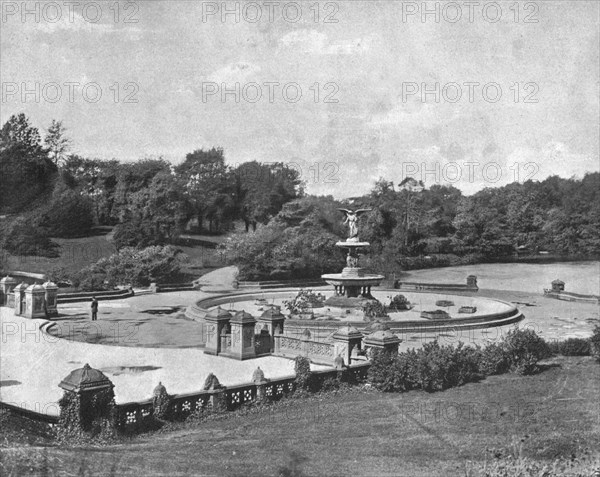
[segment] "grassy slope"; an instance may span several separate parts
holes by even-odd
[[[6,270],[39,273],[45,273],[57,268],[64,268],[70,275],[116,252],[115,248],[111,241],[110,234],[106,234],[107,230],[103,230],[102,233],[86,237],[69,239],[61,238],[51,239],[60,246],[59,250],[60,256],[55,258],[32,256],[18,256],[6,254]],[[189,245],[175,246],[188,255],[189,259],[184,264],[183,273],[189,275],[190,279],[196,278],[213,269],[224,265],[215,249],[202,246],[197,241],[189,240]],[[187,235],[192,238],[196,237],[206,241],[219,242],[223,238]]]
[[[83,467],[88,470],[78,475],[95,475],[112,470],[117,475],[276,475],[282,466],[289,466],[294,452],[298,455],[296,462],[302,461],[303,475],[440,476],[464,475],[465,461],[482,461],[491,454],[486,449],[508,449],[513,437],[531,436],[524,443],[525,455],[542,461],[581,452],[582,448],[600,449],[600,417],[597,399],[600,392],[600,366],[589,358],[559,358],[555,359],[542,373],[531,377],[508,375],[491,377],[482,382],[434,394],[415,392],[398,395],[370,392],[343,394],[320,401],[288,401],[285,406],[261,413],[205,422],[198,425],[185,424],[172,430],[138,437],[128,442],[103,448],[71,449],[53,447],[47,450],[49,466],[76,473]],[[4,473],[12,466],[33,460],[42,461],[39,450],[30,452],[4,450]],[[21,452],[21,460],[17,460],[14,452]]]

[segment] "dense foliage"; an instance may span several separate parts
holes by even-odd
[[[596,357],[596,358],[600,363],[600,325],[596,325],[593,331],[593,335],[590,339],[590,351],[592,355]]]
[[[84,290],[96,290],[118,286],[147,286],[153,282],[166,282],[173,281],[179,274],[185,256],[176,249],[170,246],[153,246],[142,249],[127,247],[123,248],[117,253],[102,259],[79,273],[74,284]]]
[[[455,187],[435,185],[418,191],[401,187],[396,191],[392,183],[380,180],[369,195],[355,199],[352,203],[335,201],[332,197],[306,197],[287,203],[268,225],[249,236],[242,234],[234,236],[228,245],[229,260],[241,266],[241,277],[248,279],[303,277],[317,277],[323,273],[339,270],[343,266],[344,256],[333,244],[346,234],[338,207],[368,207],[374,210],[361,218],[360,239],[371,243],[371,252],[361,259],[362,266],[390,275],[401,270],[496,261],[508,261],[549,257],[594,258],[600,255],[600,173],[589,173],[582,180],[550,177],[540,182],[515,183],[502,187],[485,189],[471,196],[465,196]]]
[[[108,388],[91,392],[77,393],[65,391],[62,398],[58,402],[60,410],[58,434],[59,439],[72,439],[85,436],[90,437],[110,438],[116,433],[115,410],[114,392],[112,388]]]
[[[409,178],[396,185],[382,177],[368,195],[341,202],[329,197],[305,196],[299,172],[281,163],[261,163],[253,161],[233,166],[227,165],[222,148],[199,149],[188,153],[176,167],[161,158],[146,158],[130,164],[86,158],[68,153],[70,141],[60,120],[51,122],[44,139],[24,114],[11,116],[0,131],[0,215],[8,214],[1,219],[0,243],[9,253],[53,255],[50,237],[70,237],[86,234],[93,225],[114,225],[114,242],[117,248],[175,244],[184,230],[213,233],[230,233],[236,221],[243,221],[246,232],[232,235],[226,246],[230,262],[240,266],[241,279],[316,278],[323,273],[340,271],[345,259],[334,243],[347,234],[338,207],[374,209],[360,219],[360,238],[371,243],[370,253],[361,259],[362,266],[391,275],[399,270],[536,257],[543,251],[546,257],[590,258],[600,256],[600,173],[588,173],[581,179],[564,179],[554,176],[538,182],[513,183],[499,188],[487,188],[468,197],[452,186],[418,184],[419,188],[407,186],[417,182]],[[39,228],[35,234],[23,227]]]
[[[548,343],[550,351],[554,354],[560,354],[566,356],[589,356],[591,353],[591,340],[580,338],[569,338],[562,341],[555,341]]]
[[[307,290],[301,289],[293,299],[289,300],[284,300],[284,305],[291,314],[303,313],[309,311],[313,308],[323,306],[326,297],[320,293],[316,293],[311,290]]]
[[[310,366],[310,361],[307,357],[301,356],[297,356],[294,361],[295,377],[296,391],[306,391],[310,389],[312,384],[312,378]]]
[[[405,296],[401,294],[398,294],[392,297],[388,307],[389,311],[401,311],[405,310],[410,309],[410,303]]]
[[[369,301],[364,303],[362,307],[364,321],[368,321],[381,320],[389,319],[388,310],[385,305],[378,301]]]
[[[258,279],[283,279],[316,277],[323,273],[339,271],[340,267],[341,255],[335,244],[344,233],[340,218],[340,212],[336,210],[340,204],[330,197],[304,197],[285,204],[280,212],[265,226],[250,234],[242,233],[231,236],[226,243],[226,251],[229,262],[237,264],[240,269],[240,277],[251,280]]]
[[[483,348],[466,346],[461,343],[456,346],[442,346],[436,341],[424,344],[420,349],[411,349],[406,352],[395,354],[384,351],[375,351],[371,359],[372,365],[369,370],[369,382],[379,390],[387,392],[402,392],[417,389],[429,392],[439,391],[479,380],[488,375],[500,374],[510,371],[520,374],[532,374],[538,371],[538,362],[551,355],[548,345],[531,330],[515,328],[508,333],[499,344],[493,343]]]
[[[71,142],[61,121],[52,120],[43,141],[38,129],[32,126],[24,113],[10,117],[0,132],[0,214],[10,214],[3,222],[25,218],[31,226],[41,229],[40,233],[31,235],[37,242],[15,247],[8,243],[7,252],[51,256],[51,248],[46,241],[46,237],[70,237],[87,235],[93,225],[115,225],[114,241],[117,248],[173,244],[186,227],[198,232],[221,233],[229,231],[236,220],[245,220],[247,230],[266,223],[279,212],[285,203],[303,195],[303,186],[298,172],[281,163],[262,164],[254,161],[234,166],[227,166],[223,149],[196,150],[186,155],[185,160],[175,167],[163,159],[146,158],[133,163],[124,163],[86,158],[67,153]],[[26,236],[13,234],[12,240],[21,243]],[[1,239],[5,238],[7,224],[3,224]]]

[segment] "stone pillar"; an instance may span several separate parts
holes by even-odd
[[[258,368],[253,372],[252,381],[257,387],[256,401],[264,401],[266,397],[265,386],[269,381],[265,376],[263,372],[260,367],[256,367]]]
[[[334,359],[340,357],[346,365],[351,365],[352,357],[362,346],[362,342],[363,334],[354,327],[348,326],[343,328],[339,328],[332,336],[334,343]]]
[[[15,315],[22,316],[24,315],[26,306],[25,291],[28,287],[26,283],[22,282],[22,283],[16,286],[13,290]]]
[[[472,275],[468,275],[466,281],[467,279],[467,287],[471,289],[478,289],[477,280],[477,276]]]
[[[17,285],[17,281],[13,278],[8,275],[0,280],[0,305],[11,306],[14,301],[13,289]]]
[[[46,291],[42,285],[38,284],[32,284],[25,291],[25,300],[26,304],[23,316],[30,318],[46,318],[45,305],[45,295]]]
[[[555,292],[560,292],[565,290],[565,283],[562,281],[557,279],[557,280],[552,281],[551,285],[552,287],[552,291]]]
[[[164,419],[168,417],[170,409],[171,398],[161,381],[153,391],[153,415],[158,419]]]
[[[204,353],[214,355],[219,355],[222,350],[222,346],[221,337],[224,330],[228,327],[231,318],[231,314],[220,307],[217,308],[208,312],[204,318],[204,324],[206,337],[206,341]]]
[[[270,344],[271,354],[275,349],[275,339],[276,329],[279,329],[283,335],[285,316],[281,312],[280,306],[272,306],[261,314],[258,320],[258,324],[264,324],[266,325],[270,335]]]
[[[49,316],[54,316],[58,315],[57,306],[57,299],[58,289],[57,285],[50,281],[43,284],[45,291],[45,297],[46,309]]]
[[[398,352],[399,343],[401,342],[400,338],[389,330],[380,330],[368,335],[364,340],[364,345],[369,351],[368,355],[370,356],[372,349],[377,349],[386,351],[396,355]]]
[[[230,321],[231,329],[231,347],[229,351],[222,354],[239,360],[250,359],[256,357],[255,348],[255,327],[256,321],[252,315],[244,311],[237,311]]]
[[[82,431],[95,434],[101,430],[100,421],[104,421],[114,427],[112,412],[114,408],[114,385],[103,373],[86,365],[82,368],[76,369],[60,382],[59,386],[65,391],[63,397],[59,402],[60,408],[60,415],[59,424],[65,432],[77,434]]]
[[[226,409],[226,405],[224,393],[225,387],[221,385],[217,377],[213,373],[209,373],[206,379],[203,387],[203,391],[208,391],[210,395],[209,401],[211,409],[216,412],[218,412]]]

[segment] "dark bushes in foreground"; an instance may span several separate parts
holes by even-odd
[[[381,391],[394,392],[403,392],[415,389],[419,389],[431,392],[438,391],[481,379],[483,376],[479,368],[480,350],[464,346],[461,342],[457,347],[451,346],[441,346],[436,341],[425,344],[421,349],[412,349],[406,352],[395,355],[385,352],[375,352],[372,358],[368,381]]]
[[[510,371],[523,375],[532,374],[538,371],[538,362],[551,355],[548,345],[532,330],[515,329],[510,331],[500,344],[491,344],[483,348],[466,346],[461,343],[456,346],[440,346],[436,341],[425,344],[421,349],[411,349],[404,353],[392,354],[380,351],[374,353],[369,371],[369,382],[379,390],[390,392],[401,392],[418,389],[430,392],[438,391],[477,381],[489,375],[500,374]]]
[[[589,356],[591,353],[591,344],[590,340],[581,338],[570,338],[563,341],[555,341],[548,343],[550,349],[553,354],[558,354],[566,356]]]

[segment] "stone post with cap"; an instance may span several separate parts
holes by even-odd
[[[153,415],[158,419],[164,419],[168,416],[170,408],[171,398],[162,382],[159,382],[157,386],[154,388],[152,402],[153,400]]]
[[[46,291],[42,285],[37,283],[32,285],[31,285],[25,289],[25,310],[23,315],[29,318],[46,318],[45,303],[45,297]]]
[[[285,317],[281,312],[281,307],[277,306],[270,306],[267,310],[266,309],[258,319],[258,323],[266,326],[270,336],[270,350],[272,354],[275,350],[275,338],[276,330],[278,330],[278,334],[283,334]]]
[[[26,305],[25,292],[28,286],[23,282],[13,288],[15,315],[22,316],[25,314]]]
[[[232,317],[231,313],[221,307],[217,307],[206,314],[204,318],[206,338],[206,343],[204,353],[214,355],[219,355],[222,351],[222,345],[221,336],[225,330],[226,332]]]
[[[221,385],[218,379],[213,373],[209,373],[206,379],[203,387],[203,391],[207,391],[210,395],[209,402],[212,410],[218,412],[226,409],[225,392],[225,386]]]
[[[13,306],[14,298],[12,291],[17,284],[17,280],[8,275],[0,280],[0,304],[8,306]]]
[[[365,346],[369,352],[368,355],[370,356],[373,349],[382,350],[394,354],[398,353],[399,344],[402,340],[395,334],[388,329],[386,330],[379,330],[368,335],[364,340]]]
[[[265,376],[263,370],[258,366],[254,372],[253,371],[252,382],[257,386],[256,401],[264,401],[266,398],[265,386],[269,381]]]
[[[87,363],[81,368],[74,370],[60,382],[59,387],[65,391],[59,403],[60,409],[60,416],[59,423],[62,429],[68,432],[77,432],[82,431],[95,434],[102,428],[102,421],[107,422],[110,426],[114,425],[112,413],[114,406],[114,385],[101,371],[91,368]]]
[[[49,280],[42,285],[45,290],[45,296],[46,310],[49,316],[55,316],[58,314],[57,307],[57,300],[58,286],[54,283]]]
[[[352,326],[348,325],[349,326],[339,328],[332,336],[334,344],[334,358],[340,356],[343,360],[343,362],[350,366],[354,354],[361,349],[362,343],[363,335],[359,330]]]
[[[250,314],[243,310],[235,313],[230,321],[231,331],[231,346],[229,350],[221,355],[241,360],[256,358],[255,343],[255,329],[256,319]]]

